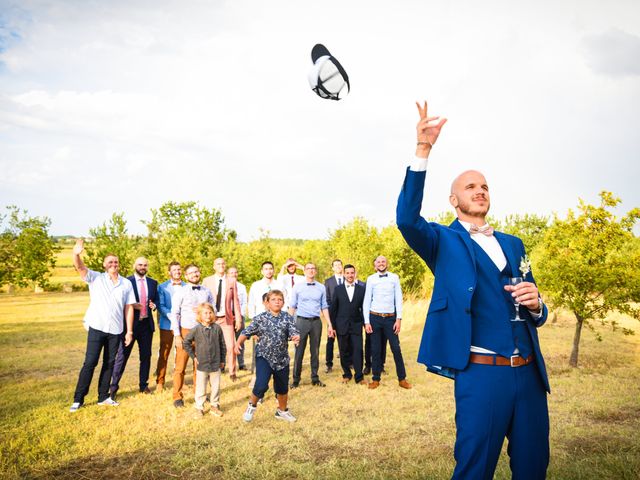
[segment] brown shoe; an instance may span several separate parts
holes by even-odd
[[[351,378],[344,377],[341,379],[341,383],[346,384],[350,382]]]
[[[223,413],[219,408],[211,406],[209,413],[213,416],[218,417],[222,417],[223,415]]]
[[[412,386],[406,379],[402,379],[404,380],[399,381],[399,386],[402,388],[407,389],[411,389],[412,387]]]
[[[147,387],[143,390],[142,389],[140,393],[145,394],[151,394],[151,390]]]
[[[380,383],[379,381],[372,381],[368,384],[368,388],[371,389],[375,389],[379,387]]]
[[[362,380],[361,380],[355,383],[358,385],[361,385],[366,386],[367,384],[364,379]]]
[[[230,375],[230,379],[234,382],[236,382],[238,378],[235,374],[231,374],[233,375]]]

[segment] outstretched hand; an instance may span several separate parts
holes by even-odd
[[[84,241],[82,238],[78,238],[73,248],[72,253],[75,255],[79,255],[83,252],[84,248]]]
[[[425,100],[423,106],[416,102],[420,118],[420,119],[416,127],[418,147],[422,147],[427,152],[436,142],[443,126],[447,122],[447,118],[441,118],[438,116],[429,117],[427,110],[427,103]]]

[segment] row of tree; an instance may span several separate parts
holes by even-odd
[[[124,214],[115,212],[108,221],[90,230],[92,240],[86,244],[88,267],[101,270],[103,257],[110,252],[119,256],[123,274],[130,274],[135,257],[144,256],[150,260],[150,274],[159,279],[166,277],[166,267],[170,261],[199,264],[205,274],[211,273],[214,258],[222,257],[238,268],[241,281],[247,285],[260,278],[260,264],[268,259],[278,267],[291,256],[301,262],[313,261],[318,267],[321,280],[331,275],[330,266],[334,258],[356,265],[361,279],[373,272],[373,259],[381,254],[388,258],[393,272],[399,274],[406,294],[430,296],[434,278],[424,263],[407,245],[395,225],[377,228],[363,218],[356,218],[330,232],[326,240],[271,239],[267,231],[261,231],[259,238],[249,242],[239,242],[234,231],[227,228],[221,210],[206,208],[195,202],[168,202],[151,211],[151,219],[145,223],[147,235],[130,236]],[[618,311],[640,319],[640,240],[632,231],[640,216],[640,209],[634,208],[619,219],[613,211],[621,201],[609,192],[601,192],[599,205],[589,205],[581,201],[576,211],[570,210],[564,218],[533,215],[511,215],[502,220],[490,218],[490,223],[499,230],[522,238],[533,264],[533,270],[546,302],[553,308],[565,308],[575,315],[576,326],[570,364],[577,367],[580,338],[584,325],[593,330],[593,322],[608,323],[615,329],[619,326],[609,318],[612,311]],[[9,214],[0,218],[6,226],[1,236],[0,257],[8,267],[0,273],[0,284],[13,283],[24,285],[30,282],[44,284],[54,263],[55,245],[47,233],[50,222],[47,218],[31,218],[15,207],[9,207]],[[454,220],[453,214],[443,214],[431,221],[447,224]],[[631,334],[633,330],[622,328],[623,333]]]

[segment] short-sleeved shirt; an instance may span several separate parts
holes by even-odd
[[[257,335],[260,339],[256,346],[256,356],[264,358],[269,364],[273,370],[281,370],[289,365],[290,360],[288,352],[288,342],[289,338],[299,334],[292,316],[282,310],[279,315],[275,317],[270,311],[266,311],[257,315],[253,320],[241,333],[247,337]]]
[[[308,282],[304,281],[296,284],[292,291],[291,302],[290,306],[296,309],[297,316],[308,317],[319,317],[321,310],[328,309],[328,305],[326,297],[326,290],[323,284],[317,281],[313,282]]]
[[[92,328],[101,332],[118,335],[124,331],[124,306],[136,303],[135,296],[131,282],[126,278],[119,275],[116,284],[112,280],[108,273],[88,270],[85,280],[89,287],[90,297],[90,303],[84,317],[84,324],[86,329]]]

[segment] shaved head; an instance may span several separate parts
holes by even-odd
[[[484,176],[481,172],[474,170],[467,170],[456,177],[452,182],[449,200],[451,204],[455,209],[457,215],[460,220],[472,223],[479,223],[479,227],[483,225],[490,206],[490,200],[488,184]]]
[[[464,184],[465,180],[471,175],[476,176],[480,176],[483,180],[486,185],[486,180],[484,176],[481,172],[474,170],[468,170],[459,174],[453,181],[451,185],[451,194],[455,193],[457,187]]]

